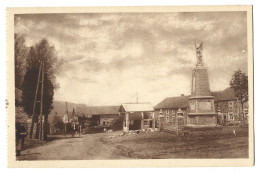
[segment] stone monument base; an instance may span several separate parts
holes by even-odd
[[[190,113],[192,114],[188,114],[188,118],[187,125],[190,126],[196,126],[200,127],[199,126],[203,127],[208,126],[216,126],[217,124],[217,115],[216,113],[206,114],[194,114]]]

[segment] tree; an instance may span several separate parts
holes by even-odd
[[[25,74],[26,68],[26,60],[28,53],[28,49],[25,44],[25,40],[24,37],[17,34],[14,35],[15,43],[14,47],[15,51],[14,53],[15,55],[15,87],[19,89],[21,89],[22,81],[23,83],[23,78]]]
[[[36,89],[39,70],[40,64],[42,61],[44,64],[44,81],[43,94],[44,92],[43,99],[43,112],[45,123],[48,121],[48,115],[52,109],[53,98],[56,81],[55,80],[55,73],[57,69],[59,64],[57,58],[54,46],[50,46],[46,39],[43,39],[35,45],[31,47],[28,54],[28,58],[26,60],[26,74],[25,74],[22,86],[22,106],[24,107],[24,111],[30,116],[32,116],[34,102],[34,98]],[[38,116],[40,113],[40,104],[36,104],[34,122],[38,122]],[[47,137],[47,133],[46,128],[44,134],[44,139],[48,138]],[[38,96],[37,100],[40,100],[40,91]],[[39,91],[41,90],[41,85],[39,85]]]
[[[236,97],[240,103],[242,108],[242,122],[244,119],[244,111],[243,113],[244,107],[244,103],[248,101],[248,76],[240,70],[238,69],[239,70],[235,71],[230,82],[230,87],[234,89]]]

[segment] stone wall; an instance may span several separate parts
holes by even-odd
[[[225,100],[223,101],[219,101],[215,103],[216,111],[218,111],[219,124],[230,123],[235,123],[241,120],[241,106],[237,100]],[[240,111],[240,116],[239,114]],[[233,119],[232,117],[233,115]],[[224,118],[225,117],[227,118]]]
[[[112,121],[120,116],[118,115],[100,115],[100,122],[99,126],[110,126]]]
[[[186,126],[187,122],[187,113],[188,109],[187,108],[184,108],[180,109],[162,109],[162,110],[164,117],[164,124],[167,125],[171,125],[175,124],[175,120],[178,112],[182,112],[183,113],[184,123]],[[160,114],[160,109],[156,109],[155,112],[155,117],[157,128],[159,124],[159,121],[158,117]]]

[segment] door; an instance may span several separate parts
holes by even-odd
[[[154,122],[150,120],[149,123],[149,127],[152,128],[153,127],[152,123]]]
[[[227,120],[227,116],[225,114],[223,117],[223,123],[226,124]]]

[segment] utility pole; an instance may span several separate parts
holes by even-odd
[[[64,115],[63,120],[65,127],[64,131],[65,129],[65,139],[66,137],[66,128],[68,120],[68,110],[67,101],[66,103],[66,110]]]
[[[40,130],[41,128],[40,135],[40,140],[44,140],[44,134],[45,128],[44,130],[45,125],[44,127],[45,122],[43,114],[43,102],[44,86],[44,62],[42,65],[42,77],[41,81],[40,81],[42,85],[41,88],[41,98],[40,105],[41,103],[40,108]]]
[[[41,120],[39,121],[42,121],[43,102],[43,92],[44,70],[44,63],[41,61],[39,69],[38,77],[37,81],[36,90],[35,92],[33,106],[32,121],[30,133],[30,135],[29,135],[31,139],[33,138],[37,138],[38,136],[37,131],[38,119],[38,115],[35,114],[38,114],[34,111],[36,111],[36,103],[40,103],[41,104],[40,109],[40,116]],[[37,99],[39,87],[40,82],[41,84],[42,82],[41,91],[41,99],[38,101]],[[42,126],[40,122],[40,124],[40,141],[42,138],[41,139]],[[41,78],[42,75],[42,80]]]

